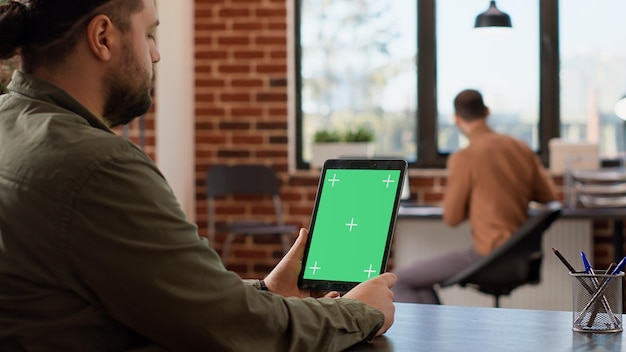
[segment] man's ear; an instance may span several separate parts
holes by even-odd
[[[114,30],[114,26],[108,16],[100,14],[96,16],[91,20],[89,22],[86,29],[86,34],[89,48],[94,56],[103,61],[109,61],[112,56],[112,46],[114,45],[116,37],[116,31]]]

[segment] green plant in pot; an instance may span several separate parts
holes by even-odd
[[[341,142],[343,137],[341,133],[335,130],[320,130],[316,131],[313,138],[315,144],[316,143],[332,143]]]
[[[360,127],[355,130],[349,130],[345,132],[345,136],[344,138],[346,142],[372,142],[374,139],[374,133],[370,130],[363,127]]]
[[[371,157],[374,152],[374,133],[370,130],[364,127],[359,127],[355,129],[343,130],[326,129],[316,131],[313,137],[312,155],[311,166],[315,168],[321,168],[326,159],[353,157]]]

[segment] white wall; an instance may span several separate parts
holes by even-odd
[[[287,43],[288,87],[288,169],[290,173],[296,173],[296,167],[295,142],[296,138],[295,124],[296,116],[296,86],[295,81],[296,77],[295,66],[295,13],[295,2],[291,0],[286,0],[287,18]]]
[[[156,163],[164,174],[182,206],[190,221],[195,221],[195,183],[194,156],[195,150],[194,133],[194,6],[193,0],[158,1],[157,5],[160,21],[160,25],[158,29],[158,45],[162,59],[156,66]]]

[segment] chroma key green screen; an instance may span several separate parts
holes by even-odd
[[[401,185],[400,170],[342,169],[329,169],[325,173],[317,210],[314,216],[309,250],[303,270],[303,279],[360,282],[379,275],[385,255],[385,250],[392,223],[392,217],[398,190]]]

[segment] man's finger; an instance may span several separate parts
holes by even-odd
[[[323,296],[326,298],[336,298],[340,297],[340,293],[336,291],[330,291]]]
[[[392,273],[388,272],[386,273],[384,273],[378,276],[379,279],[384,281],[387,286],[387,287],[391,288],[392,287],[397,283],[398,279],[396,275]]]
[[[304,252],[308,235],[308,230],[301,228],[295,242],[294,243],[288,252],[285,256],[285,258],[301,260],[304,256]]]

